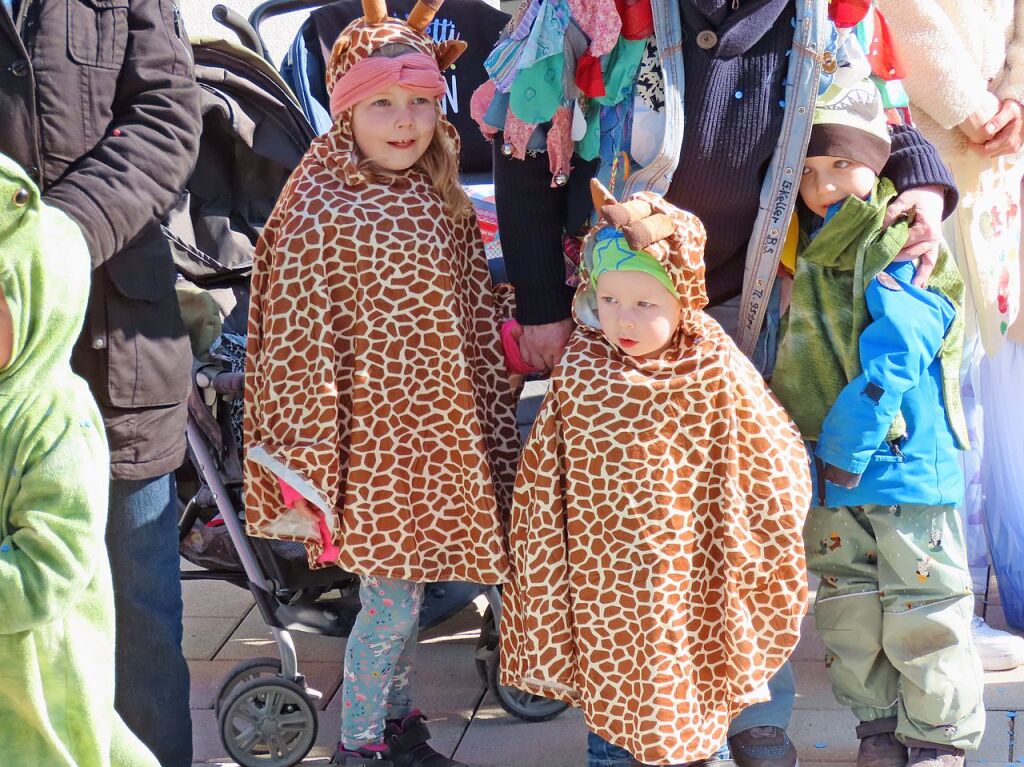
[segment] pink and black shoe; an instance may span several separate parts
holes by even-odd
[[[394,762],[390,759],[388,746],[382,744],[362,747],[353,751],[345,749],[339,741],[336,750],[330,761],[330,765],[337,765],[341,767],[394,767]]]
[[[425,722],[426,718],[417,708],[400,720],[389,720],[385,729],[385,744],[388,748],[388,757],[394,767],[468,767],[462,763],[452,760],[436,751],[427,744],[430,734]]]

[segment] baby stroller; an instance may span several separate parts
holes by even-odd
[[[220,579],[249,590],[277,645],[279,657],[256,658],[240,663],[226,677],[214,701],[221,737],[228,754],[243,767],[285,767],[301,762],[316,740],[318,692],[306,686],[291,635],[292,630],[339,637],[347,637],[359,608],[358,577],[337,568],[309,571],[302,545],[248,538],[243,522],[239,376],[230,375],[244,364],[244,337],[253,246],[282,186],[315,135],[292,92],[261,54],[223,40],[193,40],[196,75],[202,89],[203,127],[198,165],[180,202],[164,227],[180,274],[179,291],[197,358],[187,426],[188,460],[178,472],[182,555],[205,569],[181,573],[184,580]],[[532,722],[556,717],[566,705],[497,685],[500,600],[497,590],[464,582],[428,585],[420,622],[424,629],[442,622],[483,594],[489,605],[483,620],[475,658],[478,671],[506,711]],[[243,19],[219,5],[217,14],[248,43],[260,44],[258,33]]]

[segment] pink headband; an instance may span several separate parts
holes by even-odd
[[[352,66],[336,83],[331,94],[330,107],[332,118],[337,119],[340,114],[357,103],[396,83],[414,92],[438,98],[444,95],[446,86],[435,59],[424,53],[415,52],[391,58],[381,56],[365,58]]]

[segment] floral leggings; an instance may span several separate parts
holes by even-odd
[[[411,709],[410,682],[411,668],[415,652],[419,615],[423,600],[424,584],[373,576],[362,576],[359,594],[362,605],[347,643],[342,690],[341,732],[343,747],[350,750],[382,742],[386,719],[402,719]]]

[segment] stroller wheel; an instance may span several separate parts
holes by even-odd
[[[281,673],[281,663],[279,659],[271,657],[257,657],[239,663],[224,680],[214,700],[214,713],[218,719],[223,705],[237,687],[246,682],[263,677],[278,677]]]
[[[218,720],[221,738],[228,753],[241,767],[291,767],[302,761],[314,744],[318,728],[317,713],[302,687],[292,681],[280,678],[257,678],[238,686],[225,703]]]
[[[563,702],[542,697],[511,687],[502,686],[499,680],[500,658],[499,639],[492,612],[489,607],[485,613],[476,655],[477,669],[503,709],[510,714],[525,721],[538,722],[549,720],[561,714],[569,705]]]
[[[528,722],[539,722],[549,720],[561,714],[569,705],[563,702],[539,696],[511,687],[501,685],[499,679],[499,652],[495,651],[488,665],[488,686],[498,700],[499,704],[505,711],[514,716]]]

